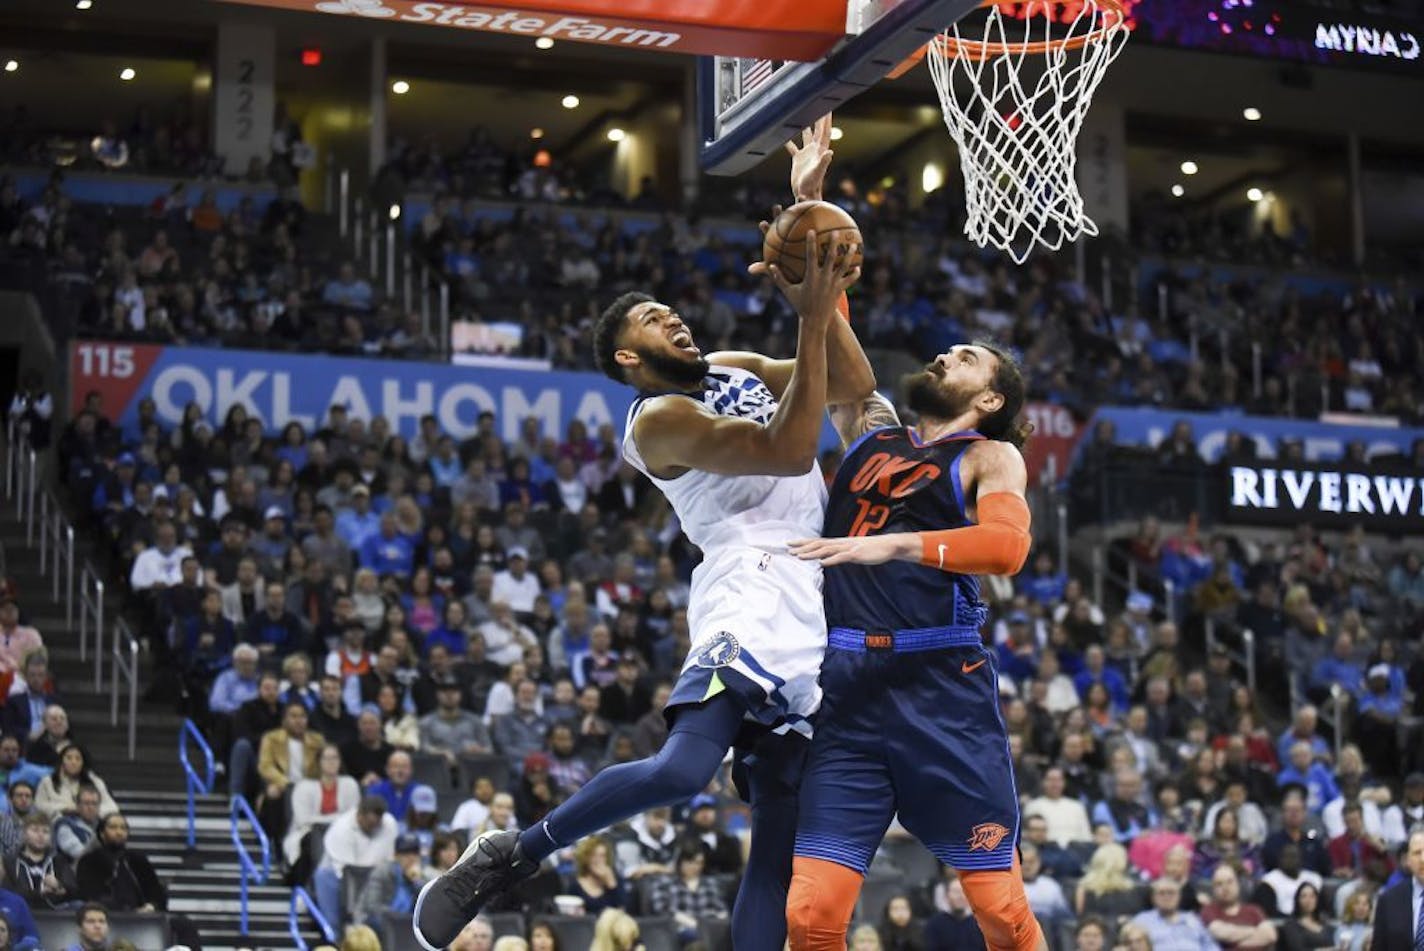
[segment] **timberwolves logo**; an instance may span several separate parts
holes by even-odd
[[[704,668],[718,668],[730,665],[740,655],[740,645],[732,634],[724,631],[719,632],[695,649],[693,659],[696,666]]]

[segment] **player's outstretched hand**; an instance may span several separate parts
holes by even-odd
[[[790,178],[793,194],[797,202],[812,200],[822,200],[824,180],[834,154],[830,147],[832,123],[832,115],[828,113],[802,132],[801,145],[797,145],[794,139],[787,142],[785,148],[792,158]]]
[[[803,560],[815,560],[826,566],[845,564],[877,565],[896,559],[901,553],[901,534],[841,538],[814,538],[791,541],[788,547],[792,554]]]
[[[805,235],[806,256],[804,275],[799,283],[790,283],[778,265],[758,262],[748,267],[751,274],[768,274],[802,319],[824,324],[837,315],[837,306],[843,293],[858,281],[861,273],[861,266],[850,264],[858,257],[859,245],[852,242],[831,248],[820,246],[815,230],[808,230]]]

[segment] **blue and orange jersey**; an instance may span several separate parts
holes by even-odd
[[[827,537],[846,537],[960,528],[971,524],[959,470],[965,451],[984,436],[972,431],[949,434],[931,442],[922,442],[910,427],[898,426],[874,430],[849,446],[830,493],[823,534]],[[986,615],[976,576],[945,573],[937,568],[896,560],[879,566],[837,565],[825,569],[824,590],[828,626],[873,631],[888,631],[943,627],[980,628]]]

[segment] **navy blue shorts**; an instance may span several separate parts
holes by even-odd
[[[1020,814],[1006,729],[1000,712],[996,656],[981,646],[964,646],[917,652],[854,652],[832,648],[827,653],[820,677],[824,695],[801,788],[796,855],[829,860],[864,873],[894,816],[943,863],[962,870],[1011,869],[1017,842]]]

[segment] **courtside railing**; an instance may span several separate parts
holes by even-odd
[[[124,685],[120,680],[127,680],[128,700],[128,714],[127,731],[128,759],[133,760],[136,754],[136,739],[139,659],[140,646],[124,619],[120,618],[115,621],[113,629],[111,678],[110,683],[111,709],[111,726],[117,726],[119,721],[120,694]]]
[[[310,947],[301,932],[301,913],[306,911],[316,923],[326,944],[335,945],[337,941],[337,936],[332,925],[325,917],[311,894],[302,886],[293,887],[290,900],[288,918],[289,932],[297,951],[309,951]]]
[[[248,935],[249,909],[249,884],[264,885],[270,874],[271,853],[270,842],[248,800],[240,794],[232,796],[230,809],[231,837],[240,865],[240,935]],[[242,824],[245,820],[250,826],[258,842],[259,856],[255,857],[249,853],[242,841]]]
[[[178,756],[185,775],[187,799],[187,848],[190,852],[196,849],[196,796],[209,794],[213,791],[215,780],[215,761],[212,748],[191,719],[184,719],[178,737]],[[203,757],[203,772],[199,773],[192,764],[189,752],[190,740],[195,742]]]

